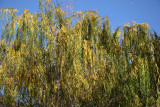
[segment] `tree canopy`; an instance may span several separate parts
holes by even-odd
[[[1,27],[0,46],[0,105],[7,106],[46,106],[65,107],[74,106],[81,107],[79,106],[90,107],[95,106],[106,107],[119,106],[123,107],[160,106],[160,85],[159,81],[160,63],[160,38],[156,33],[152,34],[148,24],[144,23],[138,24],[140,23],[133,22],[117,28],[114,32],[112,29],[109,22],[108,16],[101,18],[97,11],[86,11],[84,12],[78,11],[71,15],[66,14],[66,12],[52,2],[52,0],[40,0],[39,12],[32,14],[26,8],[21,15],[17,10],[12,8],[0,9],[0,16],[2,28]]]

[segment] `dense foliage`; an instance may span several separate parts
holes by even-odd
[[[38,12],[32,15],[26,8],[23,12],[23,14],[18,14],[18,10],[9,8],[0,10],[1,22],[2,27],[1,31],[0,46],[0,105],[11,107],[12,106],[54,106],[58,107],[60,106],[64,107],[77,106],[97,106],[102,107],[113,106],[117,107],[119,106],[123,107],[154,106],[160,106],[160,85],[159,80],[160,58],[160,37],[155,33],[151,35],[149,25],[145,23],[140,24],[133,22],[118,28],[113,32],[109,23],[108,17],[101,18],[96,11],[75,12],[73,15],[66,15],[66,13],[49,0],[45,2],[40,0],[40,8]]]

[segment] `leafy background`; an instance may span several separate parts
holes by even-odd
[[[146,23],[137,23],[134,21],[118,28],[114,31],[112,30],[107,15],[103,18],[100,17],[97,11],[86,11],[84,12],[78,11],[73,14],[68,13],[55,4],[50,0],[45,1],[40,0],[38,13],[33,14],[29,12],[29,10],[25,9],[22,14],[18,14],[18,10],[10,8],[5,8],[0,10],[2,25],[0,44],[0,85],[1,89],[0,98],[0,104],[3,106],[80,106],[99,106],[103,107],[110,106],[120,106],[124,107],[137,106],[159,106],[160,99],[159,92],[160,83],[159,85],[160,51],[160,38],[155,32],[151,33],[149,25]]]

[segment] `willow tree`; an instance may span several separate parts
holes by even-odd
[[[153,36],[150,31],[149,25],[145,23],[139,24],[135,22],[119,27],[113,32],[109,22],[108,16],[101,18],[97,11],[86,11],[84,12],[78,11],[71,15],[66,14],[66,12],[56,5],[50,0],[40,0],[39,12],[32,14],[26,8],[21,15],[18,10],[10,8],[0,10],[1,22],[0,56],[0,104],[4,106],[57,106],[55,107],[64,106],[99,106],[103,107],[110,106],[130,106],[159,106],[160,99],[159,92],[160,85],[159,80],[160,56],[159,58],[160,49],[159,47],[160,43],[159,36],[155,33]]]

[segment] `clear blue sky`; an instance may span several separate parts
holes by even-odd
[[[151,26],[150,27],[152,31],[154,29],[160,36],[160,0],[63,0],[66,1],[70,1],[73,3],[73,7],[74,11],[78,11],[79,10],[83,11],[88,10],[97,10],[99,13],[101,17],[103,17],[108,14],[111,25],[114,30],[119,26],[122,26],[127,23],[132,23],[130,22],[135,21],[138,23],[147,23]],[[38,0],[0,0],[0,8],[15,8],[22,12],[25,8],[30,10],[31,13],[35,13],[38,9]]]

